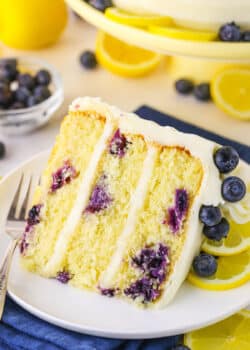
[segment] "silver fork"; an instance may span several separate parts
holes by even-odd
[[[0,266],[0,320],[1,320],[3,312],[7,291],[7,287],[10,268],[13,255],[16,248],[21,238],[24,231],[25,225],[25,221],[28,210],[31,197],[32,176],[27,177],[27,176],[22,175],[19,181],[18,186],[8,213],[6,224],[6,232],[12,239],[8,247],[3,260]],[[26,183],[26,189],[24,187]]]

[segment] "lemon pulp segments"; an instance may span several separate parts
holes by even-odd
[[[142,76],[147,74],[157,67],[160,62],[161,62],[162,56],[153,52],[130,45],[123,42],[103,32],[99,32],[97,36],[96,49],[96,55],[99,62],[103,67],[107,69],[116,74],[127,77],[137,77]]]
[[[211,87],[211,92],[213,99],[217,106],[230,116],[240,119],[249,120],[250,118],[250,69],[246,68],[240,68],[236,67],[222,70],[217,73],[212,80]]]
[[[225,320],[208,327],[189,333],[185,337],[185,344],[193,350],[240,350],[249,350],[250,346],[250,313],[248,310],[244,310],[230,317]]]

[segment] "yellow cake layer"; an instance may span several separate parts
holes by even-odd
[[[143,207],[138,214],[136,228],[129,237],[124,251],[125,253],[122,259],[122,263],[112,282],[110,287],[114,288],[118,288],[122,291],[134,282],[141,276],[141,272],[132,266],[132,258],[138,255],[143,248],[152,247],[160,243],[166,245],[169,249],[169,254],[170,263],[168,267],[166,282],[173,271],[175,265],[181,253],[186,237],[188,218],[191,209],[192,203],[200,188],[203,176],[203,169],[200,161],[192,156],[187,152],[181,149],[172,147],[162,147],[159,151],[152,177],[148,189],[148,193]],[[176,189],[184,189],[188,192],[189,204],[188,211],[184,219],[182,227],[179,232],[173,233],[168,224],[164,223],[167,215],[167,209],[173,206],[175,199],[175,193]]]
[[[71,241],[68,247],[67,256],[67,260],[60,269],[69,271],[73,278],[70,283],[80,288],[97,289],[99,278],[101,274],[107,267],[116,248],[117,240],[126,222],[129,209],[131,196],[134,192],[141,174],[142,165],[146,155],[147,147],[145,142],[142,137],[131,135],[125,135],[129,143],[125,156],[120,158],[111,154],[107,150],[100,162],[96,174],[96,184],[102,175],[106,176],[105,182],[112,201],[107,208],[97,213],[84,213]]]
[[[105,124],[105,120],[94,113],[80,113],[72,113],[64,118],[61,128],[60,135],[56,138],[56,143],[51,153],[46,169],[43,173],[41,187],[39,191],[39,197],[36,193],[36,204],[42,204],[41,217],[41,222],[34,227],[34,232],[29,238],[29,246],[22,259],[23,264],[31,271],[35,271],[42,274],[42,270],[45,265],[53,253],[55,244],[69,214],[75,202],[78,192],[78,188],[97,142],[102,134]],[[76,169],[78,176],[69,183],[64,186],[53,193],[49,193],[52,182],[52,174],[62,167],[65,161],[70,161],[71,165]]]

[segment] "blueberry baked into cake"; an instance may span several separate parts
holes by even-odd
[[[68,283],[78,288],[91,290],[108,297],[118,297],[146,307],[155,306],[162,308],[172,300],[185,279],[195,257],[199,252],[204,231],[207,236],[226,237],[229,227],[228,221],[223,216],[223,210],[230,210],[242,221],[240,206],[246,206],[246,198],[247,186],[240,176],[242,165],[236,152],[231,147],[222,147],[212,142],[195,135],[185,134],[170,127],[162,127],[153,122],[144,120],[133,114],[124,113],[96,98],[77,98],[69,108],[69,113],[65,118],[34,198],[34,204],[30,211],[20,247],[22,265],[28,270],[49,278],[54,278],[63,283]],[[237,167],[239,176],[232,175]]]

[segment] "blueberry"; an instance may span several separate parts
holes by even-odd
[[[43,101],[47,99],[51,96],[51,92],[50,91],[46,86],[41,85],[36,87],[35,88],[33,92],[34,96],[35,96]]]
[[[42,85],[49,85],[51,81],[51,75],[49,71],[44,69],[43,69],[39,71],[38,71],[35,77],[37,84]]]
[[[88,50],[84,52],[80,55],[80,62],[83,67],[87,69],[92,69],[96,68],[97,64],[97,60],[95,55],[94,52]]]
[[[222,195],[225,200],[229,202],[235,202],[239,201],[245,196],[246,192],[246,186],[242,179],[239,178],[235,176],[232,176],[225,179],[222,184]]]
[[[25,73],[23,74],[19,74],[18,79],[19,86],[24,86],[30,90],[32,90],[35,86],[35,81],[34,77],[32,77],[29,73]]]
[[[191,350],[188,346],[182,345],[178,345],[174,347],[170,350]]]
[[[10,65],[10,66],[5,65],[7,66],[0,66],[0,80],[2,80],[10,82],[16,79],[17,73],[17,69]]]
[[[180,79],[175,82],[175,87],[178,93],[186,95],[191,93],[193,91],[194,87],[194,85],[192,81],[187,79]]]
[[[207,226],[212,226],[216,225],[221,221],[222,217],[220,208],[210,205],[209,206],[203,205],[200,210],[199,214],[199,218],[201,222]]]
[[[202,83],[195,86],[194,91],[194,96],[200,101],[209,101],[211,98],[210,90],[210,86],[209,83]]]
[[[103,12],[108,8],[113,6],[113,4],[111,0],[89,0],[88,3],[93,7],[98,10]]]
[[[242,41],[249,42],[250,42],[250,31],[246,31],[242,33]]]
[[[239,162],[239,155],[236,150],[232,147],[228,146],[223,146],[216,151],[214,155],[214,160],[215,164],[221,173],[228,173],[235,169],[237,166]]]
[[[13,98],[12,92],[10,90],[8,85],[4,84],[0,84],[0,106],[4,107],[8,107],[10,104]]]
[[[221,27],[219,31],[219,38],[221,41],[236,42],[240,41],[242,36],[240,29],[240,27],[233,22],[229,23],[228,23],[222,26]]]
[[[4,158],[6,153],[6,149],[4,143],[0,141],[0,159],[3,159]]]
[[[22,86],[18,88],[15,92],[15,97],[17,101],[22,103],[26,103],[28,99],[31,95],[31,91],[26,87],[24,86]]]
[[[20,109],[25,108],[25,104],[24,103],[19,101],[15,101],[14,103],[10,105],[9,109]]]
[[[200,277],[209,277],[215,274],[217,270],[217,266],[218,266],[216,258],[209,254],[203,252],[194,258],[193,263],[193,268],[195,273]]]
[[[27,101],[27,107],[32,107],[42,102],[41,99],[33,95],[29,96],[29,97]]]
[[[224,218],[222,218],[221,221],[213,226],[207,226],[205,225],[203,229],[203,233],[208,239],[212,240],[219,241],[224,238],[226,238],[229,232],[230,228],[229,222]]]

